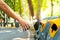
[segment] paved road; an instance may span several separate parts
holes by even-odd
[[[28,31],[22,32],[24,31],[22,31],[18,28],[0,28],[0,40],[34,40],[34,38],[30,38],[30,32]]]

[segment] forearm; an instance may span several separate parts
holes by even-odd
[[[22,18],[13,11],[8,5],[4,2],[2,6],[1,7],[3,8],[1,8],[6,14],[19,21],[22,19]]]
[[[1,9],[7,14],[13,18],[19,21],[20,24],[24,31],[30,28],[29,24],[18,15],[6,4],[3,0],[0,0],[0,9]]]

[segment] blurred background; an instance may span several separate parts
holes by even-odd
[[[10,7],[17,13],[15,14],[19,14],[23,19],[28,21],[31,25],[32,26],[34,24],[33,21],[32,17],[35,16],[36,16],[37,20],[39,17],[39,19],[43,19],[47,17],[50,17],[55,16],[53,17],[58,16],[60,16],[60,0],[4,0],[9,6]],[[4,10],[0,10],[0,28],[19,28],[20,26],[20,25],[17,20],[16,20],[5,14],[6,13],[2,11]],[[34,34],[34,27],[31,27],[30,30],[33,32],[30,32]]]
[[[43,19],[47,17],[56,16],[60,16],[60,0],[4,0],[16,13],[17,14],[18,14],[23,18],[26,20],[32,20],[32,17],[35,16],[38,18],[39,17],[41,19]],[[15,25],[15,27],[18,22],[12,18],[5,14],[6,13],[1,10],[0,11],[0,25],[4,25],[4,27],[7,23],[7,27],[10,23],[12,27],[13,26]],[[1,24],[2,23],[4,24]]]

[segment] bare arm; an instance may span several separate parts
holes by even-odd
[[[6,4],[3,0],[0,0],[0,9],[2,9],[5,13],[6,11],[6,14],[17,20],[18,20],[21,25],[24,31],[25,30],[29,29],[29,24],[25,21],[18,15]]]
[[[19,20],[17,19],[21,19],[21,17],[14,12],[4,1],[2,6],[1,4],[1,9],[7,14],[13,18]]]

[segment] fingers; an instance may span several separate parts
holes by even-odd
[[[28,24],[25,24],[24,27],[24,31],[28,30],[30,27]]]
[[[25,23],[26,24],[21,25],[23,29],[23,31],[25,31],[29,29],[31,27],[29,25]]]
[[[23,24],[24,25],[21,24],[23,31],[25,31],[25,25]]]
[[[27,23],[27,31],[30,27]]]
[[[30,27],[28,23],[26,22],[28,21],[23,20],[21,21],[20,19],[19,23],[21,24],[23,31],[25,31],[29,29]]]

